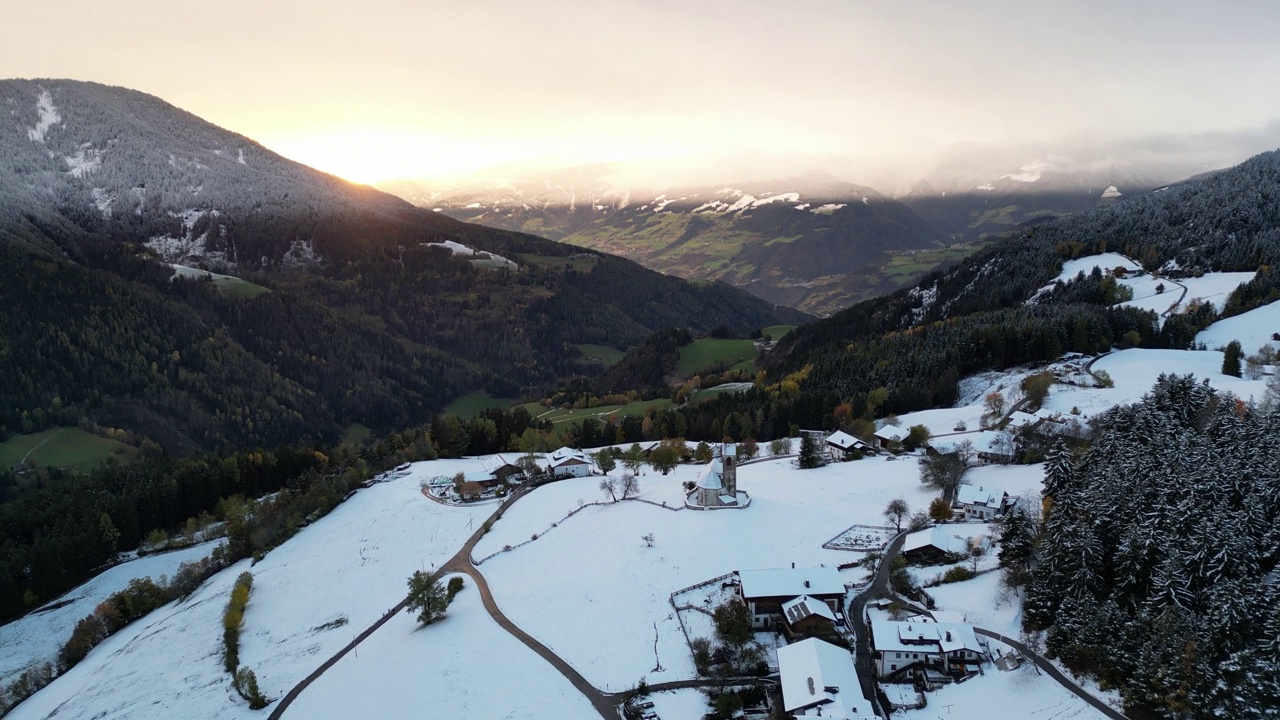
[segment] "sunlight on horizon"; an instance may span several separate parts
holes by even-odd
[[[480,169],[503,161],[507,156],[503,150],[467,140],[433,137],[407,128],[346,128],[294,136],[263,138],[263,144],[287,158],[356,183],[371,184],[401,179],[425,177],[442,179],[464,177]]]

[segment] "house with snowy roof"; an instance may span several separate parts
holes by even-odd
[[[873,720],[876,716],[869,700],[864,696],[851,654],[846,650],[818,639],[808,639],[777,649],[777,655],[784,710],[790,718],[835,718],[843,720]]]
[[[1006,492],[966,484],[959,487],[956,493],[955,506],[961,509],[964,519],[991,520],[1005,512],[1011,504],[1009,497]]]
[[[986,647],[980,644],[972,626],[966,623],[938,622],[917,617],[903,623],[884,619],[873,619],[870,623],[872,649],[878,674],[882,678],[899,676],[914,668],[937,671],[947,674],[964,674],[970,665],[978,665],[987,655]]]
[[[893,425],[886,425],[875,431],[875,436],[881,448],[886,449],[901,443],[909,435],[908,431],[900,427]]]
[[[783,605],[803,596],[825,604],[835,618],[835,622],[843,622],[843,605],[846,591],[835,567],[820,566],[807,568],[744,570],[738,571],[740,596],[750,611],[753,628],[760,629],[782,627],[786,621]]]
[[[979,433],[974,440],[974,448],[976,456],[980,461],[991,463],[1007,463],[1012,462],[1015,456],[1016,446],[1013,436],[1009,432],[994,430],[987,430]]]
[[[592,462],[590,458],[584,451],[567,447],[561,447],[546,457],[548,463],[547,468],[548,474],[554,477],[583,477],[591,474],[592,468]]]
[[[826,437],[825,441],[829,457],[834,461],[840,461],[854,457],[858,453],[874,452],[873,448],[868,444],[860,439],[842,431],[837,431]]]
[[[783,628],[789,640],[795,642],[804,638],[825,636],[834,632],[837,622],[835,613],[828,604],[807,595],[806,594],[782,604]]]
[[[952,562],[967,556],[969,549],[969,541],[950,533],[941,525],[908,534],[904,539],[900,555],[915,565],[931,565]]]

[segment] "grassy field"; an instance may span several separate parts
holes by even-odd
[[[362,443],[371,437],[372,431],[367,427],[361,424],[354,423],[346,429],[341,442],[345,444],[357,445]]]
[[[594,268],[598,260],[596,256],[588,255],[564,256],[547,256],[522,253],[517,255],[524,263],[544,268],[570,269],[578,271],[587,272]]]
[[[679,349],[680,358],[677,368],[678,372],[685,375],[695,374],[724,363],[734,368],[752,368],[758,353],[751,339],[730,339],[702,338],[689,345]]]
[[[110,457],[114,457],[123,464],[132,460],[140,453],[137,449],[114,440],[99,437],[75,428],[54,428],[38,433],[13,437],[0,444],[0,467],[12,468],[25,457],[30,465],[61,468],[71,468],[87,473]]]
[[[221,293],[226,296],[244,299],[251,298],[270,291],[268,288],[234,277],[220,277],[213,280]]]
[[[578,347],[582,353],[584,362],[592,362],[601,364],[605,366],[610,366],[621,360],[625,353],[615,348],[608,346],[592,344],[579,344]]]
[[[593,417],[602,421],[614,416],[643,415],[651,408],[660,409],[669,405],[671,401],[667,397],[654,400],[641,401],[623,405],[603,406],[592,408],[565,410],[561,409],[549,409],[537,403],[530,403],[523,405],[533,417],[548,420],[557,425],[583,419],[587,417]]]
[[[481,390],[465,395],[454,400],[446,406],[445,411],[450,413],[460,418],[472,418],[477,416],[486,409],[493,408],[506,408],[511,405],[512,399],[490,397],[485,391]]]
[[[766,327],[762,329],[762,334],[770,337],[775,341],[779,340],[784,337],[797,327],[796,325],[776,325]]]

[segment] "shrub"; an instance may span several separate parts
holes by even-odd
[[[958,566],[947,569],[941,578],[941,584],[960,582],[971,579],[976,576],[975,572],[963,566]]]
[[[265,708],[270,702],[261,694],[255,673],[250,668],[240,668],[233,673],[233,687],[249,704],[250,708],[256,710]]]
[[[701,675],[706,675],[710,673],[712,661],[711,641],[703,636],[690,640],[690,646],[697,673]]]
[[[464,582],[463,578],[459,576],[455,576],[450,579],[447,588],[447,601],[451,602],[456,595],[464,588]]]
[[[239,637],[243,622],[243,615],[246,609],[253,580],[252,574],[244,572],[237,579],[232,591],[231,596],[223,616],[224,648],[224,666],[227,672],[235,674],[239,665],[238,657]]]

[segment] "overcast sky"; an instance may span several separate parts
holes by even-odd
[[[0,45],[0,76],[90,79],[146,91],[308,164],[362,181],[454,174],[514,160],[569,164],[605,160],[672,160],[697,156],[812,159],[920,158],[960,143],[1019,144],[1084,134],[1094,139],[1254,128],[1280,117],[1279,3],[1261,0],[1132,2],[994,0],[918,2],[653,0],[365,0],[229,0],[195,3],[184,0],[46,0],[11,4],[4,11],[5,40]]]

